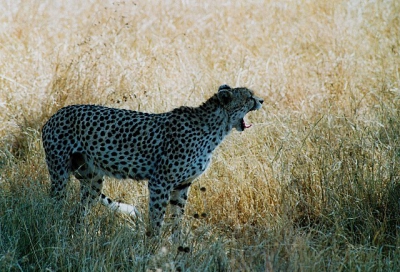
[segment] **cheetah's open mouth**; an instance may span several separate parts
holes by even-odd
[[[251,124],[246,124],[245,119],[244,121],[244,117],[241,121],[241,127],[243,132],[244,130],[251,127],[253,125]]]

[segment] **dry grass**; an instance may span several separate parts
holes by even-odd
[[[0,141],[0,271],[98,271],[151,270],[235,271],[398,271],[400,267],[399,233],[400,221],[400,123],[399,119],[400,85],[400,3],[396,1],[242,1],[185,1],[132,2],[74,1],[4,1],[0,6]],[[190,253],[179,252],[176,244],[170,244],[167,237],[171,232],[166,228],[164,237],[158,241],[149,240],[144,233],[145,225],[111,213],[100,207],[94,211],[85,230],[75,230],[70,218],[76,202],[76,182],[71,184],[70,203],[64,207],[54,204],[48,196],[49,183],[40,138],[40,129],[49,116],[62,106],[78,103],[93,103],[152,112],[167,111],[181,105],[197,105],[213,94],[221,83],[249,87],[265,99],[263,110],[249,115],[254,127],[241,134],[234,131],[216,152],[212,166],[192,189],[184,225],[189,234]],[[110,180],[105,188],[112,197],[137,205],[145,214],[147,207],[147,190],[145,184]]]

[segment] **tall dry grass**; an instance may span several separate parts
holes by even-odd
[[[199,1],[116,2],[92,1],[4,1],[0,3],[0,143],[0,271],[76,271],[119,270],[278,271],[399,271],[399,236],[400,216],[399,156],[400,4],[396,1],[223,1]],[[92,213],[84,230],[76,230],[71,218],[77,202],[77,181],[71,183],[69,202],[61,207],[48,197],[49,182],[40,139],[40,128],[55,111],[68,104],[92,103],[151,112],[163,112],[182,105],[195,106],[213,94],[219,85],[248,86],[265,99],[264,108],[248,116],[254,127],[242,133],[233,132],[216,152],[212,166],[192,188],[183,228],[186,234],[178,244],[170,244],[168,226],[159,241],[145,237],[146,222],[135,222],[98,207]],[[117,181],[109,179],[105,189],[112,197],[134,204],[145,214],[147,210],[147,191],[145,182]],[[182,252],[177,248],[182,245],[190,245],[190,253]]]

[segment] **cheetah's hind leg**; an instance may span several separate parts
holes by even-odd
[[[134,206],[127,204],[118,202],[113,200],[102,193],[103,180],[103,176],[98,173],[91,167],[92,163],[88,163],[86,155],[82,153],[73,153],[71,156],[71,167],[74,174],[76,178],[80,181],[81,185],[81,204],[84,211],[84,216],[89,212],[90,207],[100,199],[102,204],[106,206],[112,210],[128,215],[135,219],[140,217],[140,213]]]
[[[96,203],[97,203],[100,197],[103,184],[103,175],[96,173],[90,163],[88,163],[86,154],[78,152],[71,154],[70,163],[71,169],[75,177],[79,180],[81,185],[80,190],[81,213],[83,211],[83,218],[88,214],[91,207]]]

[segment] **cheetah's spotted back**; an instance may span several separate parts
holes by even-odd
[[[152,231],[158,232],[163,220],[167,203],[171,204],[173,214],[180,219],[184,211],[189,187],[196,178],[203,173],[210,163],[212,153],[232,128],[242,131],[248,127],[243,118],[250,111],[260,109],[263,100],[255,96],[252,91],[246,88],[231,88],[226,85],[221,85],[217,93],[199,107],[181,107],[166,113],[154,114],[90,105],[73,105],[60,109],[43,127],[43,144],[51,180],[51,195],[62,198],[71,173],[80,180],[82,209],[86,213],[91,205],[100,199],[106,206],[135,216],[136,209],[130,205],[113,201],[101,192],[104,176],[110,176],[121,179],[129,178],[138,180],[149,179],[150,204],[149,208]]]

